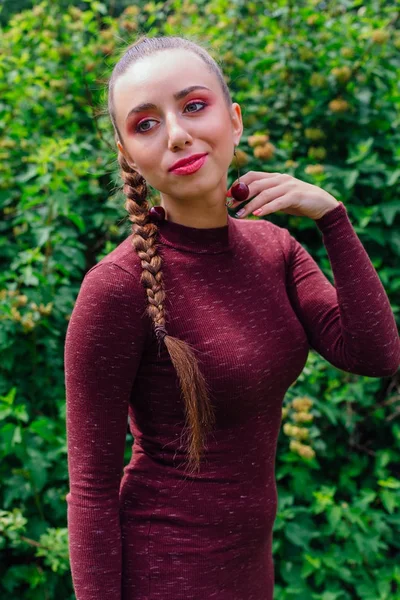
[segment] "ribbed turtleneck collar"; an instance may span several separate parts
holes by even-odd
[[[227,214],[227,225],[214,228],[199,228],[186,226],[166,219],[157,224],[159,231],[159,243],[176,249],[194,253],[205,254],[216,254],[228,251],[232,249],[234,233],[237,226],[233,217]]]

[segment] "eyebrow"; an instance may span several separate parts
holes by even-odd
[[[211,91],[208,87],[200,85],[194,85],[183,89],[173,95],[175,100],[179,100],[183,98],[193,91],[199,89],[203,89]],[[137,113],[151,109],[155,109],[158,107],[152,103],[142,103],[131,109],[128,114],[126,118],[125,123],[129,119],[131,115]]]

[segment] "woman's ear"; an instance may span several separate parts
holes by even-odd
[[[135,164],[130,162],[130,160],[125,151],[120,141],[117,141],[117,146],[119,150],[123,155],[128,163],[132,168],[136,170],[136,166]]]
[[[236,145],[239,145],[240,139],[243,133],[243,123],[240,104],[234,102],[232,105],[232,111],[231,116],[233,133],[234,133],[237,140]]]
[[[125,153],[123,147],[120,142],[121,141],[117,141],[117,146],[119,150],[125,157],[126,159]]]

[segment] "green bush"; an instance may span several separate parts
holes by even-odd
[[[400,176],[398,75],[400,39],[394,3],[377,10],[351,2],[228,2],[224,0],[156,2],[130,6],[116,18],[108,14],[106,4],[87,0],[84,12],[75,6],[63,8],[47,0],[13,17],[1,31],[0,48],[0,233],[0,319],[0,449],[2,481],[0,507],[0,594],[6,600],[74,599],[69,569],[65,495],[68,491],[63,350],[66,327],[85,272],[131,233],[118,174],[111,123],[104,111],[107,78],[121,51],[138,35],[182,35],[205,43],[223,68],[234,99],[241,104],[245,130],[237,152],[242,174],[248,170],[280,171],[320,186],[345,203],[351,220],[386,289],[397,319],[400,307],[400,201],[396,192]],[[399,378],[367,378],[340,371],[312,351],[305,369],[286,395],[276,461],[279,507],[274,531],[275,595],[278,600],[400,600],[400,478]],[[333,282],[329,261],[316,227],[310,220],[275,212],[268,219],[291,230]],[[232,162],[231,183],[238,175]],[[126,460],[132,441],[127,435]]]

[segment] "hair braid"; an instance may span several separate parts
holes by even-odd
[[[129,219],[133,224],[132,229],[133,233],[132,245],[140,258],[143,270],[141,277],[141,281],[147,293],[148,304],[147,311],[154,324],[157,337],[160,343],[164,341],[178,376],[185,402],[185,411],[189,437],[189,463],[190,471],[199,470],[201,456],[207,434],[215,423],[215,416],[208,395],[207,383],[199,368],[193,349],[188,343],[168,335],[165,327],[166,315],[165,304],[165,291],[162,274],[162,258],[158,252],[157,243],[158,226],[149,219],[149,206],[147,200],[147,185],[145,179],[135,170],[130,166],[123,154],[119,151],[118,160],[121,170],[121,175],[124,182],[123,189],[126,196],[125,207],[129,214]]]

